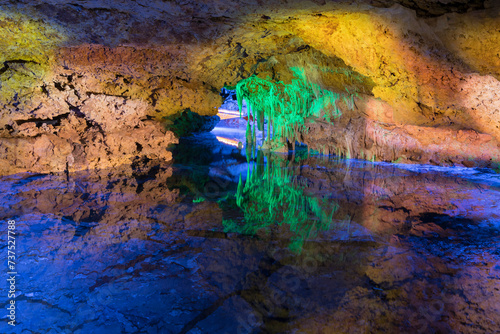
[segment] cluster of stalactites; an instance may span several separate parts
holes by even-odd
[[[290,68],[296,76],[290,84],[263,79],[253,76],[239,82],[236,87],[238,103],[241,117],[243,100],[247,101],[248,114],[253,116],[253,123],[249,120],[247,128],[247,138],[251,138],[255,143],[255,126],[260,130],[264,129],[264,120],[267,119],[267,141],[271,140],[294,143],[304,129],[304,124],[309,117],[322,117],[330,121],[342,114],[336,103],[342,97],[338,94],[321,88],[318,84],[308,81],[304,70],[299,68]],[[352,108],[352,96],[348,98],[344,96],[347,105]]]

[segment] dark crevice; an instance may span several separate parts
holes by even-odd
[[[143,147],[140,143],[136,142],[136,148],[137,152],[141,153],[140,152],[142,151]]]
[[[87,129],[94,127],[102,134],[103,138],[106,138],[106,134],[102,128],[102,126],[98,123],[94,121],[86,119],[87,123]],[[105,143],[104,144],[107,146]]]
[[[410,214],[410,210],[404,207],[400,207],[396,208],[391,206],[379,206],[378,208],[391,212],[403,211],[404,213],[409,214]]]
[[[30,111],[29,113],[32,114],[38,110],[42,108],[43,104],[41,102],[37,107]]]
[[[297,49],[293,52],[307,51],[311,48],[310,47],[309,45],[304,45],[297,47]]]
[[[213,22],[226,22],[231,20],[231,18],[226,16],[219,16],[215,17],[210,17],[209,19]]]
[[[79,94],[78,90],[74,89],[74,94],[79,98],[77,99],[81,99],[81,95]]]
[[[244,58],[248,57],[248,53],[247,53],[245,48],[243,47],[242,47],[241,43],[237,42],[236,45],[235,49],[236,55],[240,56],[240,57]]]
[[[393,6],[395,4],[399,4],[407,8],[415,10],[418,16],[423,17],[435,17],[450,13],[457,13],[462,14],[472,10],[481,10],[485,9],[485,0],[475,0],[464,2],[455,1],[446,3],[433,0],[425,0],[421,1],[411,0],[374,0],[371,5],[385,8]]]
[[[137,269],[130,273],[125,272],[124,274],[113,277],[107,276],[103,276],[96,280],[96,282],[93,286],[89,287],[89,292],[93,292],[97,288],[104,285],[112,283],[118,281],[123,277],[132,275],[134,277],[139,277],[141,273],[141,269]],[[173,255],[176,255],[182,252],[190,252],[194,253],[197,252],[201,252],[201,249],[197,247],[193,247],[187,243],[184,243],[173,249],[167,251],[163,251],[159,256],[162,258],[167,258]],[[134,266],[138,263],[142,261],[148,257],[144,255],[141,255],[127,263],[114,265],[113,268],[116,270],[123,269],[127,269]]]
[[[54,82],[54,85],[56,89],[60,91],[64,91],[65,90],[62,83],[58,82]]]
[[[128,99],[128,97],[123,95],[118,95],[110,94],[102,92],[95,92],[90,91],[86,92],[87,97],[91,98],[91,95],[101,95],[113,97],[118,97],[126,99]]]
[[[41,299],[37,299],[26,297],[26,295],[24,294],[20,294],[22,295],[16,297],[16,301],[19,302],[24,301],[31,304],[35,304],[35,303],[43,305],[47,308],[50,309],[56,309],[60,311],[61,312],[71,315],[72,314],[68,311],[58,306],[59,305],[52,304],[46,301]]]
[[[56,126],[60,125],[62,119],[67,119],[70,114],[71,113],[65,113],[54,117],[49,119],[35,118],[33,118],[25,120],[17,120],[14,122],[18,125],[20,125],[26,123],[35,123],[37,127],[41,127],[44,124],[52,125]]]
[[[182,78],[178,76],[174,77],[179,81],[186,82],[184,83],[188,83],[190,82],[189,79]]]
[[[64,102],[66,102],[68,106],[70,111],[76,116],[80,118],[85,118],[85,114],[80,111],[80,108],[77,107],[72,105],[72,104],[67,101]]]
[[[44,93],[48,98],[49,96],[49,90],[48,92],[47,87],[45,84],[41,86],[42,93]]]
[[[200,322],[205,319],[213,313],[221,306],[223,305],[225,301],[232,297],[237,295],[241,292],[235,291],[225,296],[220,298],[216,301],[209,307],[204,310],[197,316],[192,320],[185,325],[184,326],[179,333],[179,334],[183,334],[187,333],[191,330]]]
[[[14,59],[16,60],[12,60],[4,61],[3,64],[4,65],[1,69],[0,67],[0,75],[1,75],[7,71],[10,67],[9,65],[12,64],[23,64],[30,63],[38,65],[40,65],[40,63],[34,61],[18,59]]]
[[[157,92],[161,89],[153,89],[151,94],[150,94],[149,98],[153,107],[157,107],[156,106],[158,98],[158,93]],[[158,112],[160,112],[159,110]]]
[[[255,301],[250,296],[255,295],[256,292],[263,294],[268,280],[272,275],[284,266],[282,263],[270,257],[264,257],[260,262],[257,270],[248,274],[238,285],[243,288],[232,292],[220,298],[207,308],[202,311],[193,319],[186,324],[184,326],[179,332],[179,334],[184,334],[195,328],[197,324],[207,318],[223,305],[225,301],[235,296],[240,296],[256,311],[260,314],[265,312],[259,312],[258,305],[255,305]],[[263,314],[264,318],[263,326],[265,326],[266,320],[276,318],[271,315],[267,315]]]

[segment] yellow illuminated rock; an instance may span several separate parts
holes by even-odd
[[[55,168],[43,159],[27,161],[15,157],[27,157],[42,134],[64,137],[71,150],[69,155],[48,160],[68,162],[68,168],[94,168],[129,162],[139,156],[170,158],[163,150],[138,150],[134,147],[148,147],[147,139],[139,129],[151,127],[155,143],[167,144],[175,140],[159,123],[167,116],[178,115],[188,109],[201,115],[215,115],[222,101],[219,91],[223,87],[234,87],[242,80],[251,76],[289,83],[295,78],[290,68],[302,68],[309,82],[336,93],[357,95],[353,112],[342,106],[343,116],[334,124],[311,123],[309,132],[301,135],[302,142],[326,152],[346,154],[353,157],[391,161],[423,162],[488,166],[500,159],[500,58],[498,46],[500,39],[499,7],[493,0],[484,3],[379,1],[376,8],[371,1],[363,0],[348,3],[298,0],[261,2],[251,0],[244,4],[236,1],[208,2],[184,1],[120,2],[102,0],[97,8],[93,1],[21,4],[2,7],[0,18],[0,67],[0,100],[2,107],[0,122],[0,161],[17,161],[1,173],[30,170],[45,171]],[[119,133],[128,133],[130,138],[138,137],[137,145],[115,145],[110,142],[122,137]],[[468,140],[460,142],[461,134],[465,133]],[[432,137],[446,139],[439,144]],[[101,159],[95,154],[104,154],[109,158]],[[65,154],[66,149],[50,151]],[[106,147],[115,147],[116,151],[106,151]]]
[[[65,41],[66,37],[57,25],[48,23],[33,17],[9,11],[0,11],[0,63],[4,64],[0,71],[0,103],[15,103],[23,102],[26,98],[30,98],[35,90],[39,93],[45,77],[54,62],[54,50]]]

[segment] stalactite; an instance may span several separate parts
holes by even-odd
[[[306,120],[311,117],[322,117],[330,122],[342,114],[337,105],[338,100],[342,97],[348,108],[354,108],[353,96],[344,96],[321,88],[318,84],[308,81],[304,69],[296,68],[291,68],[295,76],[290,85],[280,81],[276,82],[259,78],[254,76],[241,81],[236,85],[237,98],[241,117],[243,101],[247,101],[248,111],[248,117],[252,116],[259,130],[264,130],[265,119],[267,119],[268,126],[267,142],[273,141],[279,143],[284,143],[286,139],[293,144],[306,129],[304,125]],[[252,141],[256,143],[255,126],[252,135]]]

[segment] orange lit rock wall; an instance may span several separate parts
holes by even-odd
[[[214,115],[221,103],[220,90],[254,74],[286,82],[292,79],[291,66],[303,67],[311,80],[330,90],[341,92],[347,89],[358,94],[355,111],[344,110],[344,116],[333,124],[310,123],[310,132],[302,135],[303,142],[320,151],[362,158],[390,161],[495,166],[500,157],[500,58],[498,46],[500,41],[500,8],[492,1],[455,2],[439,1],[359,1],[355,2],[305,1],[249,1],[245,4],[235,1],[49,1],[3,1],[0,19],[0,60],[3,64],[0,74],[0,174],[24,171],[43,172],[107,167],[130,163],[137,158],[172,159],[166,147],[177,139],[160,124],[162,117],[190,109],[202,115]]]

